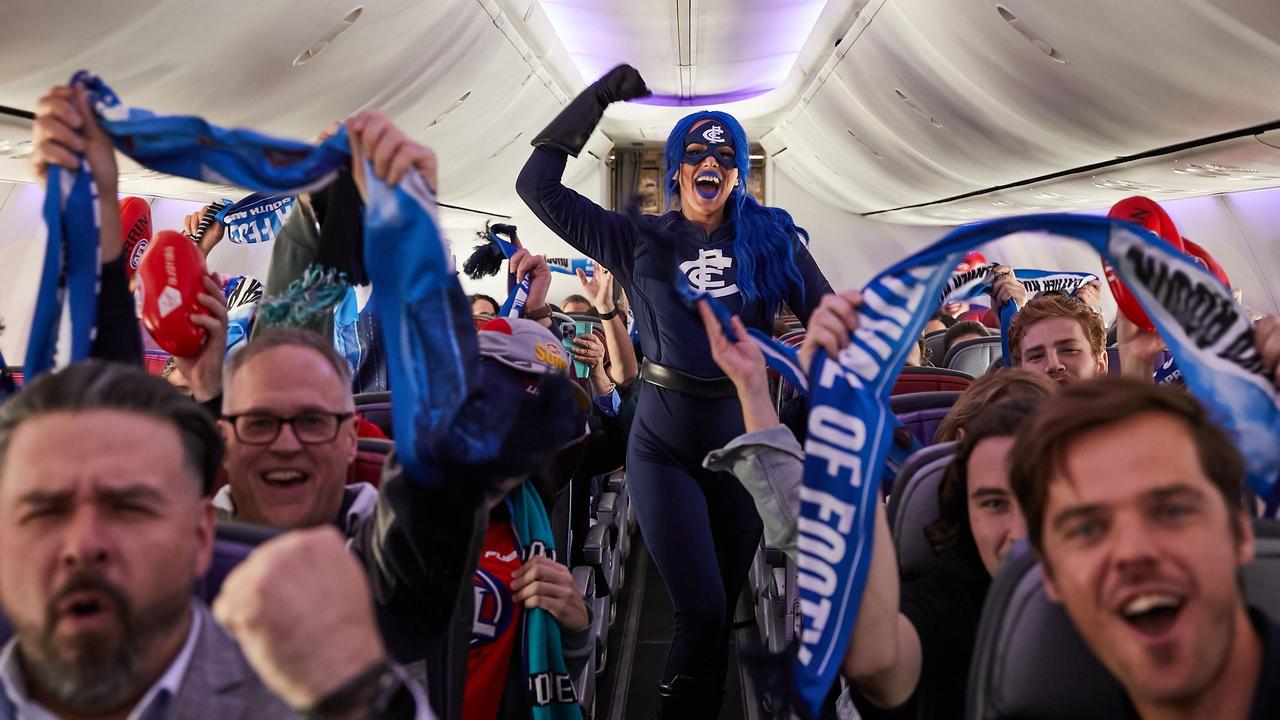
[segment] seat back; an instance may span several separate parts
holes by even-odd
[[[955,456],[956,443],[944,443],[924,449],[930,452],[927,460],[918,465],[911,475],[900,472],[890,496],[887,512],[892,537],[901,575],[906,579],[930,572],[941,562],[933,552],[925,535],[925,528],[938,517],[938,488],[945,472]]]
[[[931,332],[923,336],[923,340],[926,353],[926,359],[931,363],[935,365],[941,365],[945,356],[945,341],[946,329]]]
[[[393,441],[374,438],[358,438],[356,459],[348,466],[347,484],[354,484],[364,482],[378,487],[381,479],[383,466],[387,456],[395,446]]]
[[[196,584],[196,595],[206,602],[211,604],[220,591],[222,585],[229,573],[259,545],[280,534],[280,530],[268,526],[236,521],[219,521],[216,525],[216,531],[213,558],[208,572]]]
[[[1051,603],[1044,592],[1041,568],[1025,540],[1010,551],[996,575],[985,602],[970,669],[965,716],[971,720],[990,720],[1033,717],[1049,720],[1086,717],[1122,717],[1123,689],[1086,646],[1060,604]],[[1255,560],[1242,570],[1246,602],[1273,618],[1280,617],[1280,520],[1257,520],[1254,524],[1256,541]]]
[[[892,497],[902,491],[910,479],[920,468],[941,456],[954,454],[957,443],[953,442],[946,442],[926,446],[911,454],[903,463],[895,477],[890,491],[890,507],[894,507]],[[892,514],[888,520],[893,521]]]
[[[962,372],[941,368],[908,366],[903,368],[890,394],[895,395],[940,391],[963,391],[972,381],[972,376]]]
[[[925,446],[931,443],[940,423],[960,395],[958,390],[915,393],[891,396],[889,405],[891,410],[903,425],[909,431]]]
[[[964,372],[974,377],[983,374],[996,358],[1002,357],[1003,353],[1000,335],[968,339],[955,344],[948,350],[943,364],[948,368]]]
[[[377,426],[390,438],[394,437],[392,430],[392,417],[390,392],[378,392],[362,393],[354,396],[355,411],[369,422]]]

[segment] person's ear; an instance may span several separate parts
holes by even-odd
[[[1237,515],[1236,522],[1238,523],[1237,564],[1242,566],[1252,562],[1255,556],[1256,545],[1253,529],[1252,520],[1247,508],[1241,508]]]

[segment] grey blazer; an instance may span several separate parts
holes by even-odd
[[[169,720],[234,720],[238,719],[269,720],[299,717],[295,711],[263,685],[233,639],[216,623],[206,605],[198,600],[195,605],[201,624],[191,662],[175,696],[169,700],[165,715]]]

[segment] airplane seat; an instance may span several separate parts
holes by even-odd
[[[387,456],[394,447],[394,441],[374,438],[358,438],[356,459],[348,467],[347,485],[364,482],[379,487],[384,463]]]
[[[966,373],[944,368],[907,366],[903,368],[892,389],[891,395],[902,395],[916,393],[942,391],[961,391],[967,388],[972,381],[972,376]]]
[[[986,596],[970,666],[965,716],[971,720],[989,720],[1032,717],[1053,720],[1084,717],[1124,717],[1124,696],[1120,685],[1094,657],[1075,630],[1061,605],[1051,603],[1044,593],[1041,569],[1027,543],[1021,540],[1005,558]]]
[[[196,595],[210,605],[218,594],[224,581],[231,571],[251,553],[257,546],[278,535],[282,531],[268,526],[238,521],[218,521],[215,528],[215,543],[212,561],[208,572],[196,584]]]
[[[954,454],[957,443],[953,441],[929,445],[918,450],[906,458],[891,484],[889,497],[901,491],[910,479],[920,468],[941,456]]]
[[[1003,353],[1000,336],[993,336],[968,339],[955,344],[947,351],[943,365],[948,368],[965,372],[974,377],[983,374],[995,359],[1001,357]]]
[[[950,390],[894,395],[890,397],[890,409],[904,426],[924,445],[931,444],[940,424],[960,394],[960,391]]]
[[[935,366],[939,366],[942,362],[945,354],[944,345],[946,329],[931,332],[923,336],[923,340],[926,353],[926,359]]]
[[[905,579],[919,576],[937,569],[941,561],[932,551],[925,534],[925,528],[938,517],[938,489],[947,468],[954,458],[955,443],[949,443],[928,462],[922,465],[898,487],[898,481],[891,493],[886,511],[901,576]]]
[[[985,603],[975,643],[968,684],[966,716],[969,720],[990,720],[1034,717],[1049,720],[1085,717],[1123,717],[1123,691],[1080,638],[1061,605],[1049,601],[1042,586],[1042,570],[1028,544],[1023,540],[1011,550],[994,578]],[[1280,520],[1254,520],[1256,543],[1255,560],[1241,570],[1247,603],[1274,618],[1280,617]]]
[[[144,365],[147,372],[153,375],[161,375],[170,355],[162,351],[146,350],[144,353]]]
[[[377,426],[390,438],[394,437],[392,429],[392,416],[390,392],[382,391],[356,394],[354,397],[355,411],[367,421]]]

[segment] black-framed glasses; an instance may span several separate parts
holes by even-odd
[[[236,438],[242,443],[256,445],[266,445],[276,441],[284,424],[290,425],[296,438],[303,444],[318,444],[330,442],[337,438],[339,429],[345,421],[355,416],[353,412],[338,413],[322,412],[304,412],[290,417],[283,417],[267,413],[248,413],[236,415],[225,415],[221,417],[232,425]]]

